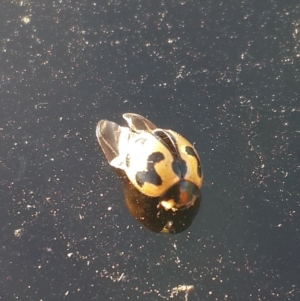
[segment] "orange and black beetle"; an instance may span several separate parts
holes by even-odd
[[[202,185],[203,177],[200,160],[196,151],[192,144],[183,137],[174,131],[158,128],[151,122],[142,116],[130,113],[122,114],[129,127],[124,127],[107,120],[100,120],[96,129],[96,135],[100,145],[110,165],[124,172],[127,178],[127,182],[132,186],[131,191],[137,190],[134,195],[138,194],[140,198],[146,198],[141,202],[137,202],[137,206],[147,207],[149,202],[155,203],[153,208],[157,208],[157,212],[152,214],[154,219],[164,216],[161,224],[156,232],[164,232],[177,233],[182,231],[189,226],[187,221],[180,226],[180,229],[174,229],[174,219],[179,216],[186,216],[186,213],[192,211],[194,216],[198,212],[200,200],[200,189]],[[128,208],[135,217],[134,210],[145,213],[145,208],[133,209]],[[149,224],[151,219],[147,219]],[[144,218],[139,217],[140,220]]]

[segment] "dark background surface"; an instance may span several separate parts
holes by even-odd
[[[299,180],[300,176],[300,1],[155,1],[116,1],[34,0],[12,1],[2,0],[0,6],[1,59],[0,105],[0,300],[115,300],[185,300],[184,292],[170,299],[171,289],[182,284],[193,285],[196,289],[188,295],[188,300],[299,300],[300,266],[300,198]],[[193,224],[186,232],[172,236],[153,233],[141,227],[129,214],[124,204],[121,183],[111,171],[96,141],[95,127],[98,120],[104,118],[120,123],[124,112],[140,113],[159,126],[178,131],[194,143],[201,157],[204,172],[203,201],[200,211]]]

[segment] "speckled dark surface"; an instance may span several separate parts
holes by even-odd
[[[187,300],[299,300],[300,266],[299,212],[300,144],[300,25],[299,21],[300,7],[298,1],[245,1],[114,1],[34,0],[13,1],[3,0],[0,5],[0,105],[0,300],[44,301],[81,300],[185,300],[185,293],[170,298],[172,288],[184,284],[195,286]],[[169,236],[153,233],[142,227],[130,216],[124,204],[121,183],[111,171],[97,143],[95,132],[96,123],[103,118],[121,123],[124,111],[142,114],[161,127],[174,129],[195,143],[203,164],[204,182],[200,212],[189,229],[178,235]]]

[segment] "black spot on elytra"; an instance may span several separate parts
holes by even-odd
[[[177,142],[174,136],[171,132],[167,132],[163,130],[157,129],[155,132],[156,137],[166,146],[172,155],[174,159],[172,163],[172,169],[175,174],[179,177],[184,178],[187,172],[187,166],[185,161],[180,158]]]
[[[196,158],[198,165],[198,173],[199,177],[202,177],[202,170],[200,161],[197,155],[192,147],[188,146],[187,147],[186,145],[185,150],[187,154]]]
[[[162,181],[161,177],[157,173],[154,168],[155,164],[165,159],[164,155],[160,152],[155,152],[150,155],[147,159],[147,171],[143,171],[137,172],[136,176],[136,180],[137,184],[141,187],[143,186],[145,182],[150,183],[156,185],[161,185]]]
[[[175,174],[182,178],[184,178],[187,172],[187,166],[185,161],[180,158],[177,159],[179,160],[172,162],[172,168]]]

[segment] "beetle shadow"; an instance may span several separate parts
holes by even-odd
[[[201,202],[201,191],[199,194],[193,205],[188,208],[180,209],[176,211],[166,210],[159,205],[161,201],[161,197],[150,197],[143,194],[133,186],[123,171],[115,168],[111,167],[118,177],[122,180],[124,191],[125,204],[132,216],[146,228],[153,232],[160,233],[165,233],[176,234],[182,232],[188,228],[192,223],[199,210]],[[171,188],[169,195],[171,198],[173,192]]]

